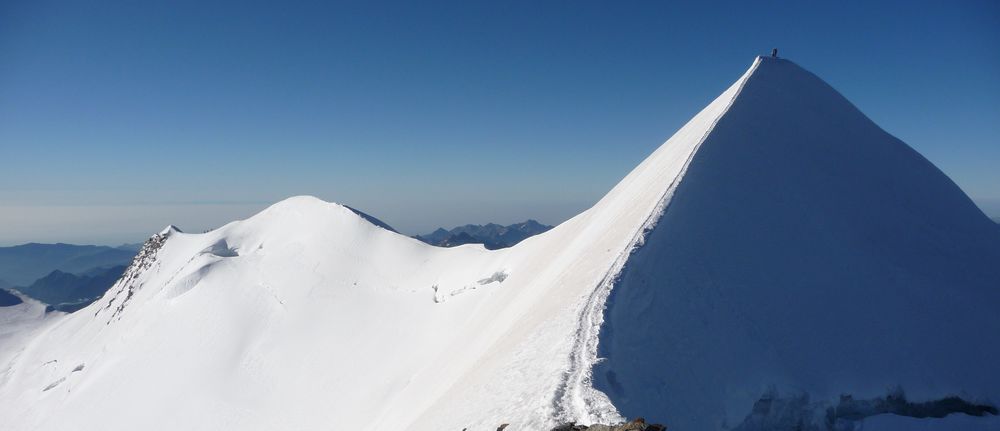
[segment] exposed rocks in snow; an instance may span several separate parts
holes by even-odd
[[[661,424],[647,424],[643,418],[637,418],[625,423],[613,425],[596,424],[590,425],[577,425],[574,423],[569,423],[554,427],[551,431],[641,431],[665,431],[667,427]]]
[[[117,283],[112,288],[115,292],[114,296],[108,301],[107,305],[96,312],[95,316],[105,310],[110,309],[123,294],[125,295],[118,304],[107,323],[119,315],[141,285],[136,285],[139,276],[146,270],[151,267],[156,260],[156,255],[168,238],[175,232],[181,232],[177,228],[171,225],[158,234],[154,235],[147,240]]]

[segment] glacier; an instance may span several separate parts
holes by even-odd
[[[507,249],[487,250],[480,245],[437,248],[381,227],[349,207],[305,196],[286,199],[251,217],[202,234],[188,234],[171,227],[150,238],[120,281],[101,299],[76,313],[39,316],[18,335],[0,339],[0,414],[13,430],[98,429],[205,429],[491,430],[506,422],[509,430],[545,430],[563,422],[610,423],[641,414],[681,430],[730,429],[745,425],[763,396],[807,396],[819,409],[845,394],[871,398],[899,386],[915,401],[954,395],[981,402],[999,399],[997,330],[1000,326],[1000,232],[951,181],[910,148],[881,130],[820,79],[784,59],[758,57],[747,71],[589,209],[550,230]]]

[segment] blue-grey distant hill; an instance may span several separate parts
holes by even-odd
[[[31,243],[12,247],[0,247],[0,289],[5,289],[0,296],[0,304],[12,305],[21,302],[20,298],[6,291],[14,290],[46,304],[52,309],[70,312],[83,307],[100,297],[117,281],[142,244],[127,244],[117,247],[86,245]]]
[[[144,245],[143,241],[138,243],[131,243],[123,244],[114,248],[121,250],[129,251],[133,252],[133,254],[137,253]]]
[[[56,270],[73,274],[80,274],[98,268],[104,268],[128,264],[136,253],[137,249],[129,245],[114,247],[87,245],[29,243],[11,247],[0,247],[0,279],[13,286],[26,286]]]
[[[530,220],[506,226],[493,223],[482,225],[476,225],[470,224],[447,230],[440,228],[431,233],[424,235],[418,235],[414,237],[419,240],[432,245],[448,247],[474,243],[482,244],[488,249],[498,249],[512,246],[529,237],[546,231],[554,227]]]
[[[71,312],[81,308],[100,298],[121,276],[126,268],[125,264],[117,266],[94,268],[81,274],[74,274],[56,270],[37,280],[28,286],[16,288],[21,293],[49,305],[51,309],[62,311]]]

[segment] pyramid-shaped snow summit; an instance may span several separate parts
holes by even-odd
[[[477,245],[436,248],[377,226],[346,207],[303,196],[285,200],[252,217],[203,234],[155,235],[127,273],[102,299],[75,314],[47,317],[32,333],[0,343],[0,414],[16,429],[212,429],[491,430],[506,422],[509,430],[545,430],[565,421],[606,423],[637,415],[661,421],[678,430],[753,429],[851,429],[862,417],[886,413],[933,416],[952,411],[984,412],[1000,395],[1000,374],[990,367],[999,362],[1000,232],[946,176],[906,145],[880,129],[832,88],[788,60],[759,57],[749,70],[591,208],[555,228],[508,249],[489,251]]]
[[[599,345],[602,361],[595,369],[596,384],[626,416],[643,415],[670,422],[678,429],[790,429],[800,420],[822,428],[830,421],[827,408],[853,408],[838,397],[851,396],[859,406],[900,391],[912,402],[936,400],[955,395],[974,401],[1000,400],[1000,374],[993,368],[1000,360],[1000,231],[950,179],[908,146],[879,128],[840,94],[817,77],[784,59],[761,58],[734,100],[699,147],[666,210],[642,246],[629,259],[612,292]],[[839,416],[865,416],[852,411]]]

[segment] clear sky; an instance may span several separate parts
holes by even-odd
[[[755,57],[773,48],[831,83],[885,129],[913,146],[949,175],[991,216],[1000,216],[1000,1],[804,2],[620,2],[558,1],[430,2],[84,1],[4,0],[0,2],[0,246],[33,241],[113,244],[139,241],[171,222],[188,231],[200,231],[249,215],[282,198],[305,193],[358,207],[407,233],[422,233],[438,226],[533,219],[556,224],[592,204],[681,125],[739,77]]]

